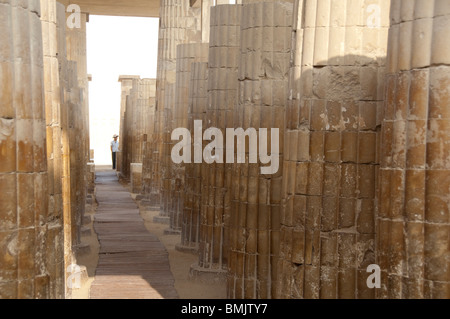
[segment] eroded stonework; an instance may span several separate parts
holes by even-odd
[[[141,208],[161,211],[156,220],[170,225],[166,232],[181,234],[178,249],[200,255],[189,274],[193,279],[226,282],[228,298],[365,298],[450,298],[449,195],[450,190],[449,109],[450,83],[450,1],[432,0],[263,1],[243,0],[232,5],[203,0],[161,0],[157,79],[141,79],[137,76],[121,75],[122,90],[120,139],[122,144],[118,160],[118,175],[129,181]],[[86,25],[89,13],[82,13],[82,27],[76,30],[67,28],[65,7],[52,0],[4,1],[0,5],[0,28],[5,31],[0,41],[0,103],[0,298],[70,298],[69,268],[76,263],[86,202],[95,193],[89,144],[88,81],[86,66]],[[227,128],[279,128],[279,170],[274,174],[261,174],[262,161],[250,164],[251,147],[245,148],[246,163],[173,163],[171,131],[184,126],[194,137],[194,120],[203,120],[202,133],[213,126],[223,132]],[[381,288],[370,289],[367,284],[369,265],[381,267]],[[210,142],[202,140],[202,149]]]

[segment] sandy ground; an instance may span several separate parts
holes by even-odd
[[[168,225],[161,224],[153,222],[153,217],[158,215],[160,212],[152,211],[145,211],[141,210],[140,213],[145,222],[145,226],[152,234],[156,235],[163,244],[168,252],[169,256],[170,267],[175,280],[175,287],[181,299],[226,299],[226,287],[225,283],[207,283],[190,280],[188,275],[191,265],[198,262],[198,256],[190,253],[177,251],[175,247],[180,241],[180,235],[165,235],[164,230],[168,228]],[[72,296],[73,299],[88,299],[90,286],[94,280],[95,271],[98,261],[99,244],[96,233],[93,228],[93,223],[95,211],[95,205],[86,213],[91,215],[91,224],[84,227],[90,227],[91,232],[82,236],[82,243],[89,244],[90,250],[78,256],[77,261],[78,265],[86,267],[87,275],[83,277],[80,289],[73,289]]]

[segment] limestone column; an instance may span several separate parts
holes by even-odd
[[[49,197],[46,152],[46,122],[45,118],[42,28],[40,18],[40,0],[28,1],[4,1],[0,6],[0,29],[2,33],[0,49],[0,80],[2,84],[0,91],[0,153],[0,248],[0,299],[24,299],[62,297],[63,292],[61,282],[62,270],[55,271],[55,264],[50,264],[48,258],[52,256],[62,259],[61,244],[63,239],[58,232],[51,231],[54,224],[49,213]]]
[[[230,250],[228,288],[228,298],[271,298],[274,294],[274,281],[277,274],[277,265],[279,241],[283,142],[285,107],[286,109],[293,7],[291,3],[284,2],[244,4],[242,11],[241,40],[239,63],[239,87],[238,100],[235,110],[234,127],[253,130],[255,138],[250,138],[249,146],[245,150],[245,164],[235,164],[233,169],[230,218]],[[258,155],[260,135],[261,128],[267,128],[269,145],[267,149],[269,154],[273,152],[279,162],[278,169],[272,174],[264,174],[261,170],[264,166]],[[279,129],[279,141],[270,139],[270,137],[275,128]],[[269,149],[278,142],[280,149]]]
[[[208,104],[202,125],[203,131],[212,127],[218,128],[222,134],[224,143],[226,145],[226,127],[234,128],[234,121],[233,114],[237,100],[238,86],[238,68],[240,44],[241,5],[221,5],[211,8],[211,22],[208,71]],[[207,280],[226,279],[227,265],[229,246],[229,218],[231,206],[231,182],[232,164],[227,164],[224,157],[222,163],[208,163],[204,161],[201,165],[201,204],[199,250],[199,262],[191,267],[190,276]],[[202,151],[210,141],[203,141]]]
[[[450,3],[446,1],[393,1],[391,7],[391,23],[387,58],[386,97],[382,135],[379,213],[377,217],[377,261],[382,271],[382,287],[377,292],[377,298],[417,298],[448,299],[450,295],[450,264],[449,227],[450,151],[450,90],[450,46],[447,40],[450,29]]]
[[[173,196],[172,175],[171,169],[172,167],[171,150],[173,143],[171,137],[173,117],[172,115],[173,109],[172,105],[175,103],[176,89],[175,84],[170,84],[166,87],[165,94],[165,102],[164,117],[163,115],[161,126],[163,130],[163,141],[161,159],[159,167],[160,167],[161,188],[160,193],[160,213],[154,221],[170,225],[171,221],[170,216],[170,212],[174,210],[171,208],[174,204],[172,200]]]
[[[193,43],[189,44],[180,44],[177,48],[177,66],[174,103],[166,106],[173,109],[167,114],[168,118],[166,120],[172,124],[167,126],[164,133],[166,150],[164,151],[166,158],[163,178],[165,181],[164,185],[170,189],[165,189],[165,194],[167,198],[162,198],[163,204],[168,204],[168,207],[162,206],[162,210],[167,212],[170,218],[170,225],[169,232],[180,232],[183,213],[184,198],[185,168],[184,163],[176,164],[172,161],[171,153],[173,145],[177,142],[172,140],[171,135],[173,130],[177,128],[188,128],[188,108],[189,86],[192,67],[192,63],[197,62],[207,62],[208,56],[208,43]]]
[[[76,259],[75,252],[72,248],[74,235],[72,221],[73,216],[71,208],[72,203],[71,192],[71,181],[70,136],[70,104],[69,95],[71,82],[69,78],[69,74],[66,50],[66,13],[64,5],[56,2],[56,13],[57,23],[56,23],[58,38],[57,42],[58,46],[59,79],[60,103],[60,123],[62,131],[61,133],[62,155],[62,191],[64,231],[64,267],[66,284],[65,287],[65,298],[71,298],[71,290],[66,283],[71,274],[68,270],[71,265],[74,264]]]
[[[123,141],[121,142],[122,148],[123,165],[121,174],[126,180],[130,180],[131,172],[131,165],[134,163],[142,163],[141,144],[143,121],[142,106],[139,102],[139,97],[142,92],[141,82],[142,80],[138,78],[131,79],[131,87],[128,94],[125,98],[125,104],[123,132]]]
[[[154,136],[155,115],[156,97],[156,79],[145,79],[144,81],[146,89],[147,94],[140,98],[140,103],[143,103],[144,114],[143,117],[144,124],[143,138],[142,161],[143,165],[142,176],[142,192],[141,190],[142,198],[148,191],[144,188],[150,186],[152,177],[149,170],[144,170],[144,167],[150,167],[152,161],[151,146]],[[141,200],[140,204],[145,206],[147,209],[151,207],[148,199],[144,200]]]
[[[154,142],[152,141],[152,147],[147,150],[153,160],[150,166],[144,166],[143,174],[152,176],[152,185],[143,185],[147,192],[146,198],[150,200],[151,206],[160,207],[160,198],[161,192],[164,192],[163,187],[161,162],[163,161],[163,133],[165,129],[163,126],[166,106],[165,98],[168,85],[175,84],[176,74],[176,50],[178,43],[201,42],[201,8],[197,7],[191,7],[190,0],[161,0],[160,5],[160,21],[158,51],[158,59],[157,82],[155,124]],[[161,209],[161,215],[164,217],[165,211]]]
[[[283,202],[281,218],[280,257],[277,298],[374,298],[374,290],[367,287],[367,266],[375,263],[375,225],[376,179],[379,166],[378,144],[379,144],[387,40],[389,1],[376,1],[370,5],[365,1],[296,1],[296,9],[293,36],[295,41],[290,76],[289,104],[286,119],[285,159],[283,177]]]
[[[64,297],[65,279],[70,275],[63,272],[74,262],[74,255],[71,247],[70,220],[70,183],[65,168],[68,160],[67,153],[68,148],[67,131],[67,112],[64,97],[64,84],[66,51],[65,46],[65,31],[66,23],[64,6],[52,0],[48,1],[41,0],[41,15],[43,40],[45,105],[47,132],[47,157],[49,177],[48,181],[49,193],[49,218],[54,221],[49,231],[54,233],[50,236],[62,239],[56,244],[60,245],[56,253],[48,257],[52,275],[57,281],[58,292],[52,298]],[[70,292],[66,289],[65,297],[70,296]]]
[[[88,93],[87,54],[86,53],[86,24],[88,20],[88,15],[81,12],[81,27],[66,28],[66,40],[67,60],[75,62],[77,67],[76,74],[78,83],[72,94],[79,90],[80,97],[72,96],[72,102],[77,105],[76,110],[71,108],[71,134],[71,173],[72,213],[75,217],[77,223],[76,227],[80,228],[85,211],[87,187],[86,183],[87,165],[90,156],[89,137],[89,116]],[[78,229],[76,239],[73,243],[75,247],[80,244],[80,237]],[[71,67],[75,67],[75,64],[71,63]],[[66,13],[67,18],[71,13]],[[78,108],[79,102],[81,106]]]
[[[122,141],[123,155],[123,166],[122,170],[124,179],[129,181],[130,172],[130,168],[133,146],[132,140],[133,134],[133,122],[132,124],[133,107],[132,100],[133,96],[132,94],[133,88],[136,84],[137,80],[133,80],[133,86],[131,90],[130,89],[130,94],[126,98],[126,108],[124,118],[125,116],[124,135],[124,140]]]
[[[129,170],[129,175],[132,186],[132,193],[140,194],[142,190],[142,169],[146,136],[148,130],[147,126],[153,127],[153,123],[148,123],[151,109],[154,114],[155,79],[137,79],[133,81],[133,86],[130,92],[126,113],[127,118],[130,122],[128,123],[129,131],[128,153],[130,169]],[[154,119],[153,114],[150,119]],[[153,104],[149,104],[153,101]]]
[[[140,91],[140,80],[133,80],[133,86],[130,92],[129,99],[127,102],[127,109],[126,111],[129,118],[128,133],[128,143],[127,141],[129,147],[128,152],[128,173],[130,170],[129,166],[132,164],[130,163],[135,163],[139,162],[139,147],[140,131],[141,127],[140,122],[140,111],[139,106],[137,102]]]
[[[89,13],[81,13],[81,24],[79,28],[75,26],[74,28],[67,27],[66,33],[67,49],[67,56],[68,60],[77,62],[79,87],[82,89],[82,101],[83,105],[82,124],[84,128],[83,137],[83,141],[82,141],[84,150],[83,155],[86,159],[86,163],[88,163],[90,158],[89,137],[89,76],[87,72],[87,49],[86,26],[89,21]],[[67,13],[69,16],[71,13]]]
[[[117,171],[121,175],[123,175],[124,160],[123,155],[123,146],[121,141],[125,141],[124,137],[125,125],[125,120],[126,102],[126,98],[130,93],[133,83],[133,79],[139,79],[139,76],[125,75],[121,75],[118,80],[121,84],[121,97],[120,120],[119,143],[119,152],[118,156],[116,160],[117,167]]]
[[[149,117],[154,118],[151,113],[152,111],[154,114],[154,103],[156,84],[156,80],[147,78],[139,80],[135,100],[137,113],[135,115],[134,121],[136,125],[136,129],[137,133],[135,137],[136,139],[135,143],[137,148],[136,153],[133,159],[133,162],[138,163],[142,163],[144,155],[144,141],[145,135],[148,131],[151,126],[152,129],[155,122],[149,123]]]
[[[202,187],[201,172],[202,163],[193,163],[185,164],[185,175],[184,196],[181,232],[181,242],[176,247],[177,250],[194,253],[198,252],[200,225],[199,227],[201,204]],[[194,121],[201,121],[205,124],[206,117],[208,76],[208,62],[197,62],[192,64],[192,67],[189,87],[188,110],[188,121],[187,126],[191,135],[191,145],[194,145]],[[196,134],[202,134],[201,131]]]
[[[78,85],[78,78],[77,63],[73,61],[67,61],[67,77],[66,98],[67,108],[68,128],[69,150],[67,150],[69,153],[70,165],[68,165],[70,170],[70,199],[72,247],[76,249],[76,246],[80,244],[81,236],[81,229],[82,219],[80,198],[83,188],[81,184],[82,183],[81,174],[81,169],[83,161],[82,156],[82,151],[79,146],[80,146],[79,137],[82,133],[81,120],[80,114],[82,114],[82,104],[80,100],[80,89]]]

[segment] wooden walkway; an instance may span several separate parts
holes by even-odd
[[[90,293],[90,299],[173,299],[178,298],[174,285],[174,279],[170,269],[168,254],[163,245],[156,236],[148,232],[141,217],[137,206],[130,194],[118,181],[114,170],[97,172],[96,186],[97,190],[96,195],[98,206],[94,221],[94,227],[100,244],[99,259],[94,280],[91,286]]]

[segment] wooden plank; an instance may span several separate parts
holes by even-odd
[[[98,208],[94,220],[94,227],[100,244],[99,259],[94,280],[91,286],[90,293],[90,299],[177,299],[178,295],[174,287],[174,279],[170,269],[168,254],[164,246],[155,235],[149,233],[139,213],[138,207],[129,194],[118,182],[113,171],[97,172],[97,194]]]

